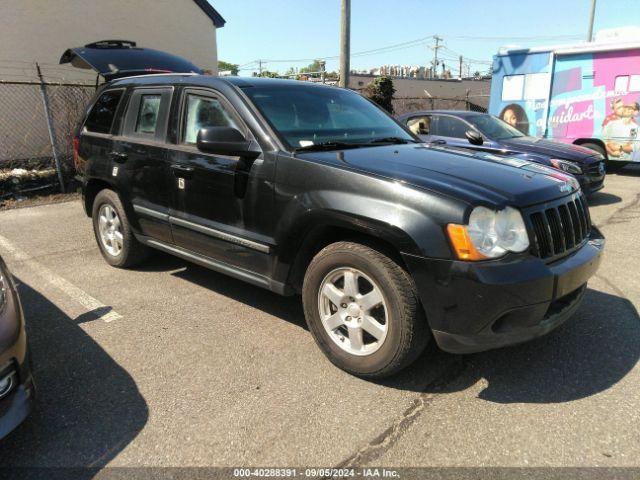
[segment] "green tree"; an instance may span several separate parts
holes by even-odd
[[[230,71],[232,76],[237,76],[239,72],[239,65],[223,61],[218,61],[218,71]]]
[[[370,99],[386,110],[388,113],[393,114],[393,106],[392,102],[393,96],[396,91],[394,87],[392,78],[387,76],[377,77],[373,82],[368,84],[363,93]]]
[[[274,78],[278,78],[280,73],[271,71],[265,70],[263,70],[262,72],[256,75],[256,76],[261,77]]]
[[[304,74],[310,74],[310,76],[315,77],[320,77],[320,73],[319,73],[322,69],[322,62],[319,60],[314,60],[312,63],[305,67],[300,68],[299,73]]]

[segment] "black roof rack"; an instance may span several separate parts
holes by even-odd
[[[135,48],[137,44],[133,41],[125,40],[101,40],[85,45],[86,48]]]

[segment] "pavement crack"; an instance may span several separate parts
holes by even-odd
[[[600,280],[608,286],[618,295],[624,298],[627,298],[623,291],[611,280],[599,273],[595,273],[594,277]]]
[[[401,417],[393,421],[392,425],[351,456],[340,463],[336,468],[353,468],[369,464],[379,458],[397,443],[397,442],[418,419],[430,404],[447,391],[447,386],[457,380],[466,370],[467,364],[462,357],[457,357],[455,364],[440,377],[425,387],[430,391],[425,391],[412,401],[410,405],[403,413]]]
[[[636,216],[626,217],[622,217],[620,216],[628,211],[632,213],[636,213],[633,209],[640,206],[640,193],[635,195],[635,199],[628,204],[616,210],[608,217],[597,225],[600,229],[604,227],[611,224],[624,223],[630,220],[637,218]]]

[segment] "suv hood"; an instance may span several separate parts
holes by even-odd
[[[186,59],[162,51],[137,47],[135,42],[123,40],[103,40],[80,47],[67,49],[60,59],[60,64],[70,63],[77,68],[92,69],[104,77],[106,81],[128,76],[158,73],[202,73],[201,69]]]
[[[458,150],[428,146],[424,144],[406,144],[358,148],[336,151],[314,152],[296,152],[298,158],[329,164],[342,168],[347,168],[405,182],[414,186],[442,193],[465,201],[470,204],[487,203],[499,208],[509,205],[523,207],[556,199],[572,193],[579,189],[578,181],[573,177],[542,165],[513,157],[502,157],[482,152],[472,152],[462,149]]]
[[[576,145],[562,143],[534,137],[527,136],[501,140],[500,139],[499,143],[513,149],[529,153],[534,153],[546,155],[552,158],[556,158],[570,160],[579,163],[588,159],[593,159],[593,157],[599,157],[599,154],[590,149]]]

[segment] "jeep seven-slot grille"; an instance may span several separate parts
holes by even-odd
[[[591,223],[587,204],[583,196],[579,195],[566,202],[530,213],[530,219],[533,231],[537,255],[541,258],[551,258],[569,252],[578,246],[588,237],[591,227]]]

